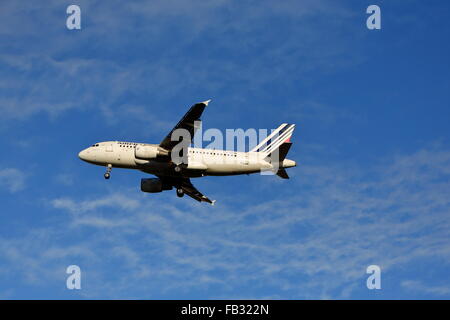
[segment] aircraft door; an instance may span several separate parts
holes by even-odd
[[[114,143],[110,142],[112,143],[108,143],[105,148],[105,161],[108,163],[114,164],[116,160],[114,149]]]

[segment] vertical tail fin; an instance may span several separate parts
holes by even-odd
[[[290,143],[290,139],[292,135],[295,128],[295,124],[283,124],[277,129],[268,137],[261,143],[250,151],[256,152],[260,152],[267,156],[268,156],[282,145],[286,143]],[[289,145],[284,156],[285,157],[290,146]]]
[[[263,148],[265,148],[270,142],[272,138],[273,138],[283,129],[288,125],[287,123],[283,123],[276,129],[267,137],[255,147],[249,151],[252,152],[261,152]]]

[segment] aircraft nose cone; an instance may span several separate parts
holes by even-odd
[[[86,150],[81,150],[83,151],[79,152],[78,157],[82,160],[86,161],[87,159],[87,155],[88,151],[85,149]]]

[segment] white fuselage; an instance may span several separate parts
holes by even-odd
[[[188,148],[188,162],[186,166],[183,170],[183,175],[189,177],[199,177],[209,175],[234,175],[255,173],[264,170],[273,170],[277,168],[258,152],[239,152],[223,150],[206,149],[198,148]],[[136,169],[148,173],[157,175],[170,176],[175,174],[174,168],[174,164],[167,158],[144,159],[136,158],[135,153],[136,146],[152,146],[157,147],[157,145],[130,142],[108,141],[98,143],[80,152],[79,155],[80,159],[93,164],[103,166],[110,166],[120,168]],[[296,166],[295,161],[285,159],[279,164],[275,164],[280,168],[287,168]]]

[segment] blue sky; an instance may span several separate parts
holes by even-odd
[[[450,299],[450,146],[449,23],[450,5],[444,1],[292,1],[84,1],[68,2],[52,0],[36,2],[7,0],[0,3],[0,144],[3,152],[0,161],[0,298],[32,298],[85,299],[89,298],[206,299],[272,298],[277,299]],[[178,199],[173,192],[150,195],[139,192],[139,182],[144,173],[115,169],[109,182],[103,179],[103,169],[80,162],[77,152],[97,141],[118,140],[158,143],[193,103],[213,98],[203,117],[203,128],[275,128],[284,121],[297,124],[289,157],[300,165],[288,171],[292,178],[287,181],[272,176],[212,177],[193,181],[197,187],[218,203],[213,207],[184,198]],[[74,2],[81,7],[82,30],[66,30],[66,7]],[[381,6],[382,30],[367,30],[365,9],[373,3]],[[67,290],[65,269],[74,263],[82,269],[82,290]],[[374,263],[382,269],[382,290],[368,290],[366,268]]]

